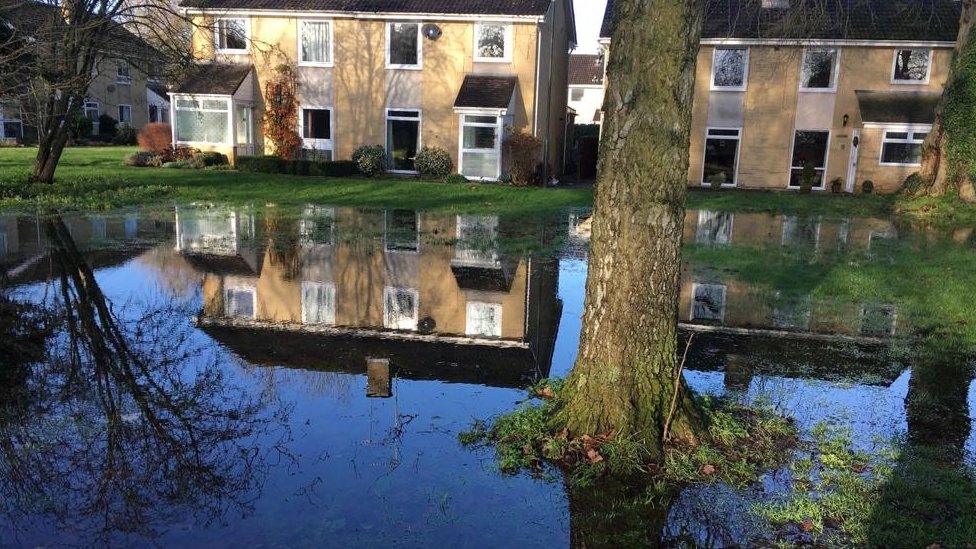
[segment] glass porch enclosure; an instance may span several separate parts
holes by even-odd
[[[249,155],[255,153],[253,102],[237,100],[231,96],[205,95],[171,94],[171,119],[173,123],[173,141],[175,146],[180,146],[232,152],[236,155]]]

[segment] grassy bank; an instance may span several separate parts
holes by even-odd
[[[500,185],[477,184],[453,185],[408,179],[347,179],[242,173],[230,171],[216,171],[127,167],[122,165],[123,157],[137,149],[112,147],[108,148],[73,148],[66,150],[57,173],[59,180],[72,183],[73,188],[57,193],[70,195],[73,201],[51,200],[54,206],[86,208],[112,207],[158,200],[195,201],[215,201],[231,203],[293,204],[310,202],[362,207],[391,207],[432,210],[530,212],[591,205],[593,193],[587,189],[560,189],[516,188]],[[36,151],[32,148],[0,149],[0,180],[13,178],[28,171]],[[0,207],[26,206],[24,201],[0,198]]]

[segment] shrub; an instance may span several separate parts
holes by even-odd
[[[384,147],[380,145],[360,145],[354,152],[352,158],[356,165],[359,172],[368,177],[371,177],[385,173],[387,165],[387,155]]]
[[[140,151],[126,156],[123,161],[124,165],[132,167],[139,167],[156,166],[161,165],[160,156],[154,153],[146,151]]]
[[[110,139],[114,138],[117,132],[118,124],[114,118],[106,114],[99,115],[99,137]]]
[[[349,161],[284,160],[274,156],[241,156],[237,158],[236,167],[239,171],[261,173],[341,177],[350,177],[358,174],[356,163]]]
[[[228,164],[228,160],[227,156],[221,153],[212,151],[200,152],[193,155],[190,161],[190,165],[192,168],[199,169],[217,166],[220,166]]]
[[[818,175],[815,166],[811,161],[806,161],[803,166],[799,178],[800,193],[810,193],[818,180]]]
[[[453,169],[453,162],[449,153],[443,149],[436,147],[428,147],[424,146],[417,154],[415,160],[415,165],[417,170],[421,175],[430,177],[439,178],[444,177],[452,173]]]
[[[448,174],[444,179],[444,183],[451,184],[462,184],[470,182],[466,177],[458,173]]]
[[[78,139],[87,139],[91,137],[93,130],[93,121],[79,112],[74,117],[70,125],[70,132],[73,138]]]
[[[831,192],[835,194],[840,194],[842,190],[843,184],[843,180],[839,177],[835,177],[831,182]]]
[[[112,140],[113,144],[118,145],[130,146],[137,144],[137,138],[138,134],[136,130],[127,124],[117,127],[116,133]]]
[[[524,130],[510,128],[508,137],[504,145],[505,150],[511,162],[510,170],[511,184],[515,186],[542,185],[538,168],[540,161],[540,154],[542,147],[542,140],[528,132]]]
[[[152,123],[145,126],[138,134],[137,138],[138,144],[143,151],[147,151],[159,154],[165,154],[171,147],[172,133],[172,129],[169,124],[161,123]]]
[[[244,172],[267,173],[283,173],[283,165],[285,161],[275,156],[267,155],[261,156],[241,156],[237,158],[236,165],[237,169]]]
[[[874,188],[874,184],[872,180],[867,180],[862,183],[862,192],[865,194],[869,194],[873,193]]]

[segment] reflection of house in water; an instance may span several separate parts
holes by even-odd
[[[808,295],[798,295],[793,287],[771,288],[759,286],[729,274],[718,265],[693,265],[685,261],[682,269],[679,320],[690,329],[726,332],[788,332],[798,335],[825,338],[837,337],[882,338],[893,336],[898,328],[897,312],[893,306],[881,303],[817,302]],[[776,216],[754,213],[715,212],[704,210],[691,210],[685,215],[684,242],[705,246],[714,246],[718,253],[742,254],[744,249],[732,250],[731,246],[741,246],[770,261],[794,261],[797,269],[815,265],[832,255],[854,253],[868,254],[873,257],[885,254],[898,234],[890,221],[870,218],[827,219],[817,216]],[[769,265],[773,269],[781,265]]]
[[[240,238],[242,225],[224,211],[222,221],[192,222],[196,235],[191,238],[181,215],[179,235],[187,254],[205,275],[203,285],[204,305],[200,323],[208,332],[252,362],[363,373],[367,357],[389,358],[399,375],[515,385],[548,373],[561,306],[557,296],[557,268],[534,258],[510,258],[499,252],[499,240],[505,233],[505,222],[494,216],[443,216],[404,210],[372,211],[307,207],[298,221],[275,221],[275,231],[268,229],[271,217],[262,223],[264,234],[250,242]],[[206,247],[193,242],[223,243]],[[253,251],[254,259],[249,261],[244,250]],[[248,269],[230,269],[231,263]]]

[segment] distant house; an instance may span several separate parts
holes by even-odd
[[[958,27],[960,4],[951,0],[904,2],[892,0],[709,0],[697,64],[688,180],[690,186],[703,186],[798,190],[804,166],[811,166],[816,173],[815,190],[830,190],[832,181],[839,180],[843,191],[859,192],[866,180],[872,181],[877,192],[895,192],[920,165],[921,146],[933,123],[935,108],[947,77]],[[786,22],[792,11],[804,6],[818,15],[799,38]],[[609,2],[600,41],[609,50],[614,19],[614,1]]]
[[[603,55],[572,54],[570,58],[569,73],[569,105],[576,113],[576,124],[599,124],[601,120],[602,109],[604,96],[604,60]]]
[[[274,69],[283,63],[296,69],[299,89],[299,133],[305,150],[319,158],[348,159],[359,145],[380,145],[386,147],[390,171],[413,173],[416,153],[426,145],[448,150],[458,171],[471,179],[495,180],[506,174],[508,162],[502,145],[509,127],[525,130],[542,139],[542,154],[555,175],[562,168],[567,121],[566,103],[568,54],[576,39],[571,0],[501,0],[303,1],[274,4],[260,0],[187,0],[182,5],[197,22],[192,51],[202,63],[198,73],[178,86],[171,94],[175,144],[224,152],[230,156],[271,150],[260,129],[265,107],[263,94]]]

